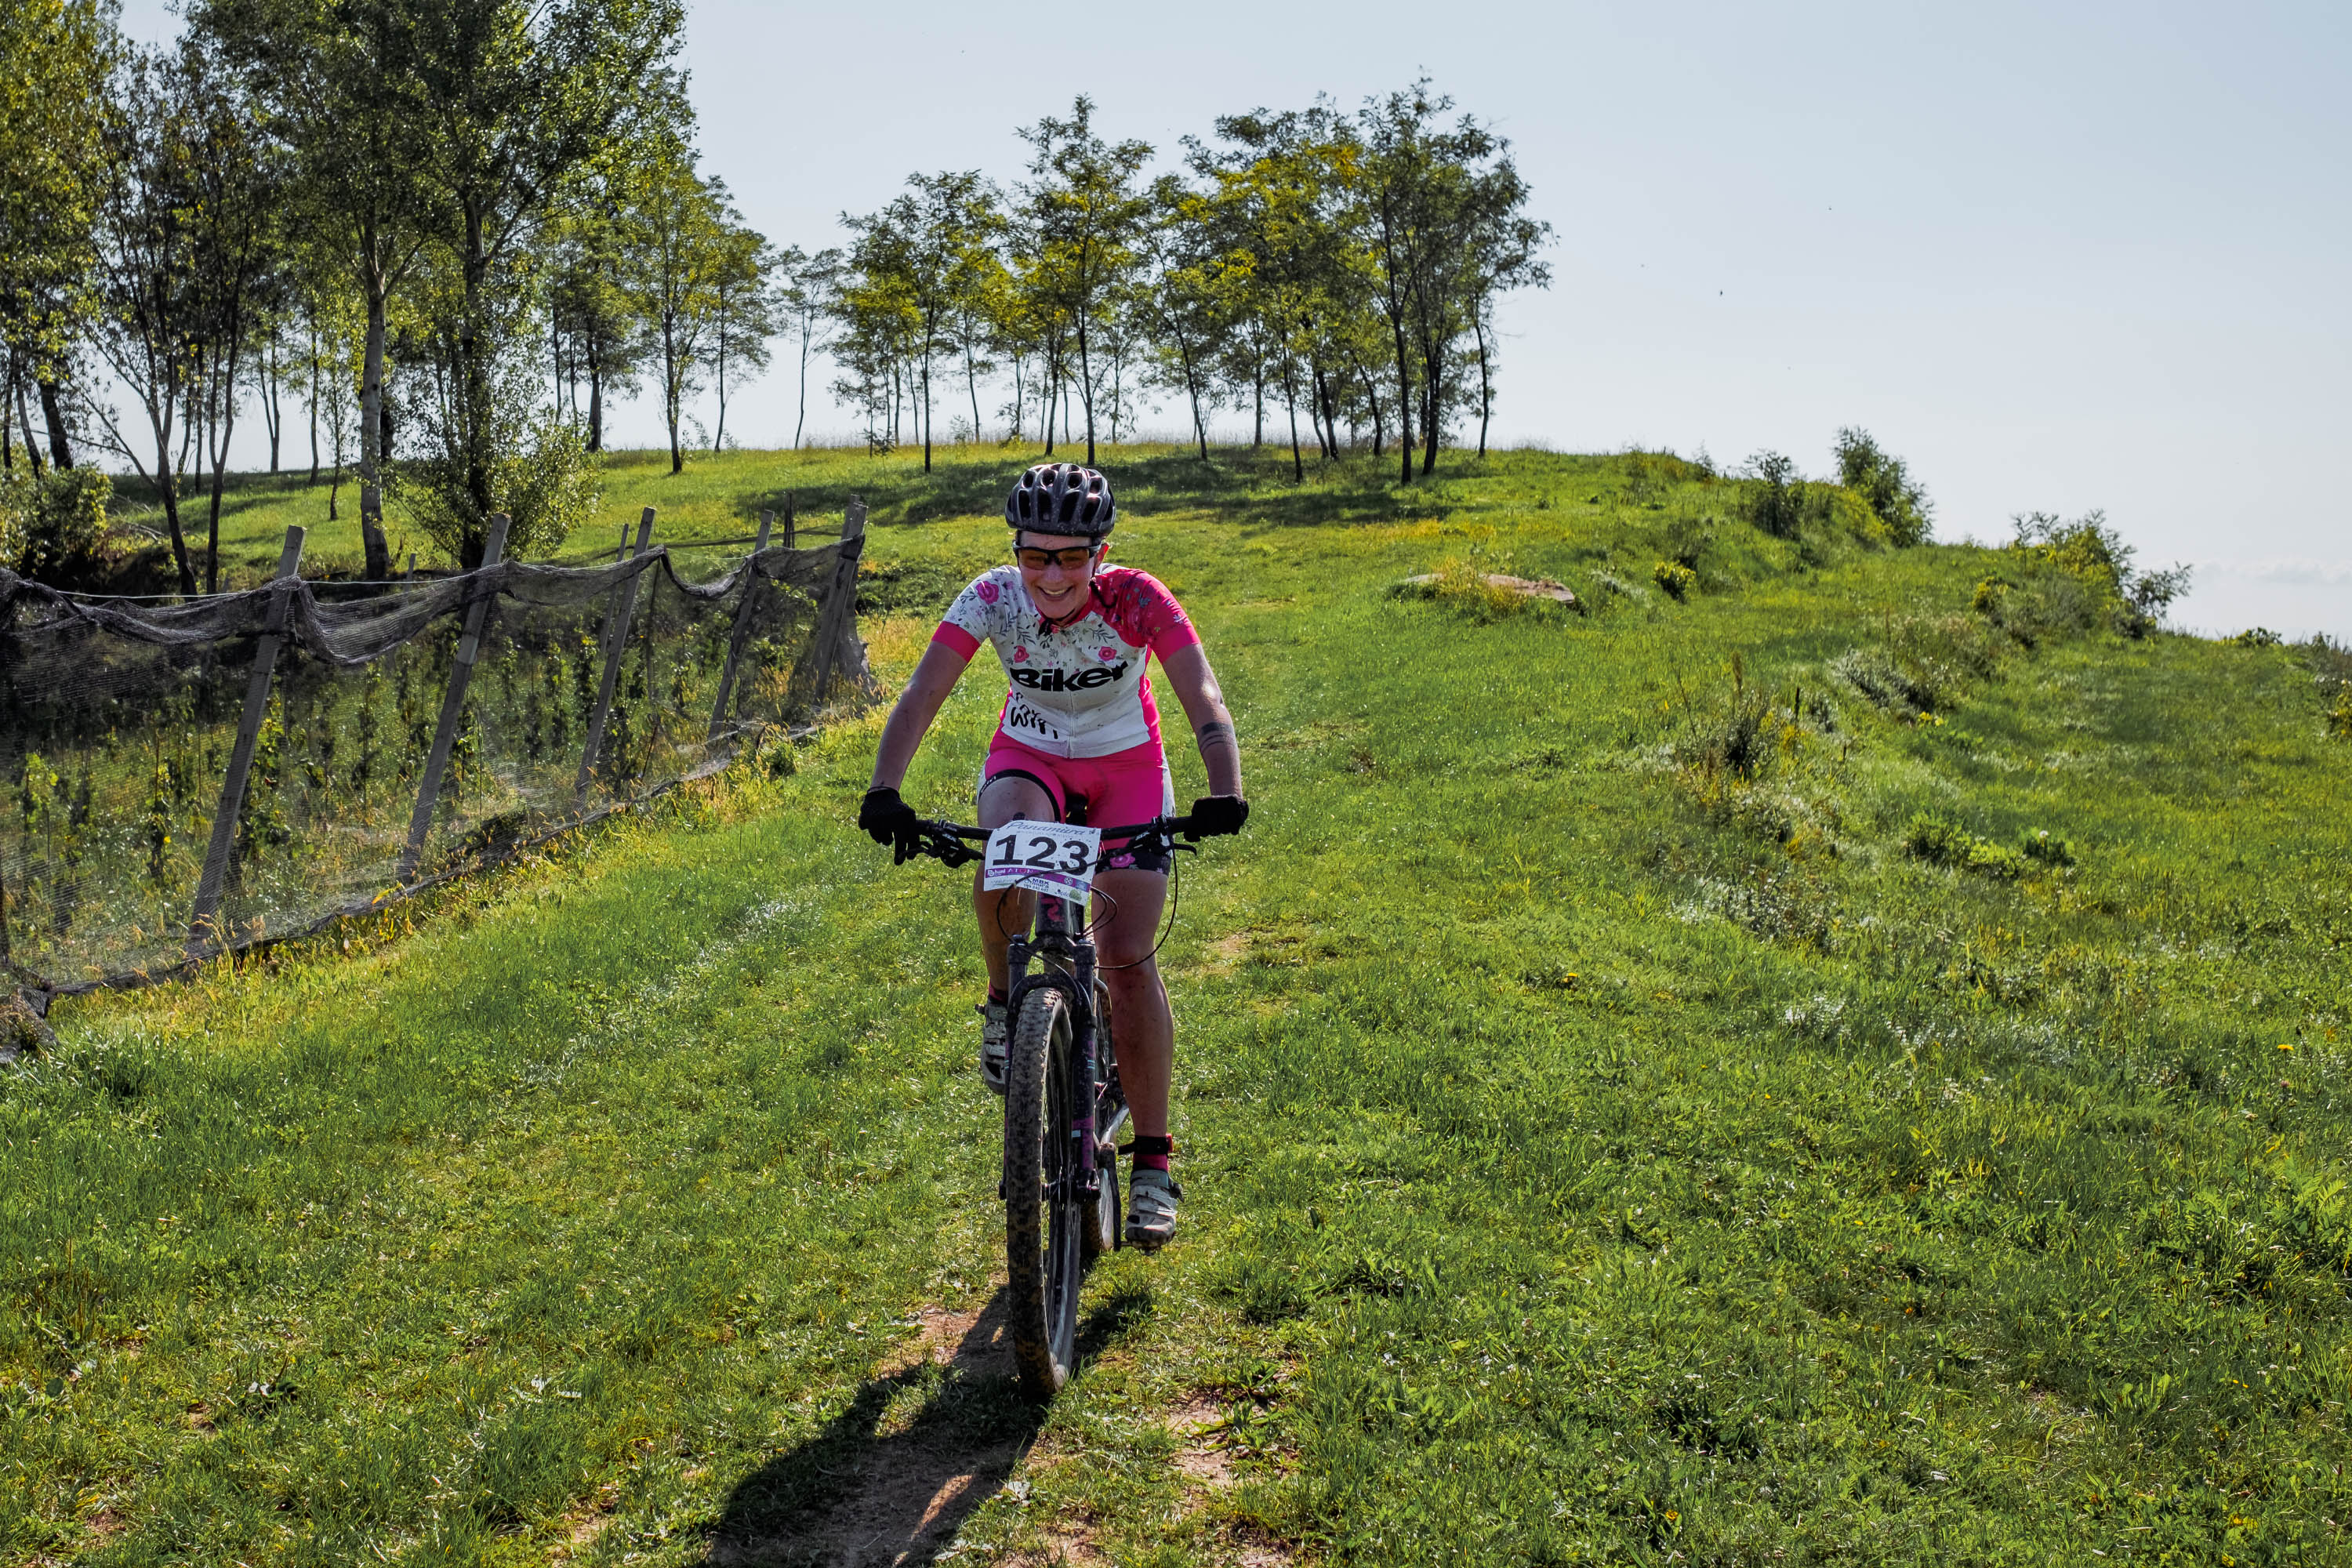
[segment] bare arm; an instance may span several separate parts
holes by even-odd
[[[936,641],[928,647],[887,719],[878,744],[871,787],[897,789],[900,784],[922,739],[969,663],[967,657]]]
[[[1202,647],[1194,644],[1160,657],[1161,667],[1186,713],[1200,750],[1211,794],[1240,796],[1243,793],[1237,740],[1232,718]]]

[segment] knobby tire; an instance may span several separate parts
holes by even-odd
[[[1068,1131],[1074,1117],[1074,1033],[1062,993],[1050,986],[1036,986],[1024,993],[1010,1031],[1006,1081],[1003,1162],[1011,1332],[1023,1391],[1033,1399],[1048,1399],[1065,1384],[1075,1363],[1077,1301],[1086,1260],[1083,1230],[1097,1222],[1097,1205],[1053,1199],[1065,1163],[1076,1156]]]

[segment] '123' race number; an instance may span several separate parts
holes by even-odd
[[[1094,868],[1100,849],[1100,828],[1026,820],[1009,823],[991,833],[983,868],[982,888],[992,889],[1020,887],[1057,895],[1083,905],[1088,900]]]

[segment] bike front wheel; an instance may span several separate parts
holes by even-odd
[[[1040,985],[1024,993],[1010,1029],[1004,1110],[1003,1171],[1011,1331],[1022,1387],[1033,1399],[1049,1398],[1064,1385],[1075,1363],[1078,1296],[1084,1274],[1086,1227],[1096,1220],[1096,1206],[1077,1191],[1076,1038],[1065,997],[1056,987]]]

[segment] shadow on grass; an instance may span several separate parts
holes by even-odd
[[[1307,527],[1344,522],[1390,522],[1441,514],[1451,505],[1415,488],[1398,487],[1391,460],[1352,457],[1336,464],[1308,464],[1304,483],[1293,480],[1288,455],[1270,447],[1255,454],[1244,448],[1218,450],[1206,464],[1190,451],[1105,454],[1100,464],[1110,477],[1125,511],[1223,510],[1236,526]],[[938,456],[931,471],[892,464],[853,481],[794,487],[790,490],[801,527],[819,539],[833,535],[850,494],[866,498],[871,527],[918,525],[956,517],[1000,515],[1006,492],[1025,467],[1042,458],[1033,447],[1001,454]],[[737,510],[748,522],[766,509],[782,514],[787,490],[779,487],[742,498]],[[1466,477],[1459,467],[1443,478]]]
[[[749,1568],[751,1564],[848,1568],[869,1563],[929,1564],[955,1540],[965,1520],[1003,1488],[1048,1413],[1021,1395],[1006,1323],[1007,1296],[1002,1287],[977,1315],[933,1319],[912,1363],[882,1372],[863,1384],[846,1407],[814,1436],[744,1479],[730,1495],[704,1561],[711,1568]],[[1080,1364],[1115,1343],[1152,1305],[1148,1289],[1114,1293],[1087,1312],[1079,1328]]]

